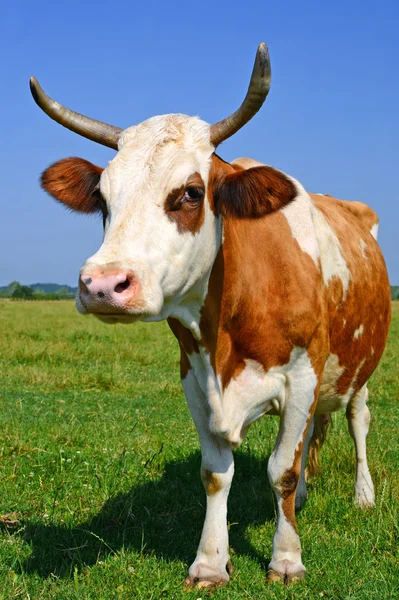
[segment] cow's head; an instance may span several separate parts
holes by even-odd
[[[177,114],[153,117],[142,123],[124,130],[90,119],[63,107],[45,94],[35,79],[31,79],[31,88],[35,101],[53,119],[77,133],[119,151],[104,170],[80,158],[64,159],[50,166],[42,175],[42,186],[55,198],[77,212],[103,214],[104,238],[100,250],[87,260],[81,269],[77,304],[80,311],[92,313],[106,321],[164,318],[171,314],[174,306],[201,295],[221,243],[220,207],[216,199],[221,188],[239,173],[214,154],[217,145],[232,135],[257,112],[265,99],[270,85],[270,64],[266,44],[260,44],[247,95],[242,105],[234,114],[211,126],[197,118]]]

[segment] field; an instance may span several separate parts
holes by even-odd
[[[177,347],[165,323],[109,326],[77,314],[73,302],[0,302],[0,391],[1,428],[0,435],[0,600],[13,599],[89,600],[206,598],[204,591],[183,591],[182,582],[195,555],[203,520],[205,499],[199,475],[200,459],[198,439],[180,388]],[[399,378],[399,303],[393,303],[394,314],[389,343],[383,360],[370,383],[371,428],[368,440],[370,466],[376,489],[376,508],[362,512],[352,502],[355,469],[354,450],[347,431],[344,413],[334,415],[333,426],[321,456],[322,473],[309,486],[310,498],[298,518],[304,562],[308,570],[306,582],[287,588],[280,584],[266,585],[265,578],[275,524],[275,505],[267,479],[267,460],[274,443],[278,423],[275,417],[265,417],[254,425],[242,447],[235,452],[236,473],[229,501],[230,541],[234,572],[229,586],[212,592],[213,599],[270,598],[399,599]]]

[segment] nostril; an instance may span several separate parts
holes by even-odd
[[[129,278],[126,278],[125,281],[122,282],[117,284],[114,291],[117,293],[121,293],[125,291],[130,285],[131,282],[130,282]]]

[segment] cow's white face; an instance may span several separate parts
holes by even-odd
[[[103,244],[98,251],[86,261],[81,270],[80,289],[77,305],[80,312],[90,312],[107,321],[165,318],[187,294],[201,293],[200,288],[210,271],[220,244],[220,223],[210,207],[207,195],[208,178],[214,149],[209,140],[209,125],[196,118],[179,115],[167,115],[152,118],[123,132],[119,144],[119,152],[102,173],[99,184],[100,200],[103,207],[105,223]]]

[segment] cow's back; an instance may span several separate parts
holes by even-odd
[[[370,207],[363,202],[342,200],[337,199],[328,194],[318,194],[308,193],[314,203],[318,206],[324,206],[327,208],[331,207],[335,204],[341,207],[345,211],[351,212],[367,229],[375,239],[377,239],[377,235],[379,219],[377,213]]]

